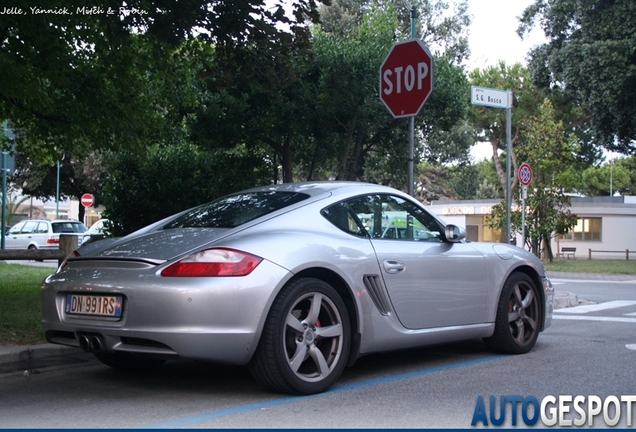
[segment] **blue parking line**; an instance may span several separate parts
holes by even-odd
[[[290,396],[222,409],[207,412],[170,421],[143,426],[138,428],[148,428],[152,429],[165,428],[175,428],[193,425],[197,423],[230,415],[282,405],[310,398],[314,398],[372,386],[379,385],[396,381],[439,372],[446,371],[458,368],[475,365],[505,357],[505,355],[491,355],[484,357],[445,365],[430,367],[409,372],[401,373],[380,378],[371,379],[349,384],[337,385],[328,391],[323,393],[309,396]]]

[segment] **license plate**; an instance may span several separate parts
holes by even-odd
[[[67,314],[90,315],[95,316],[118,317],[121,317],[122,307],[122,296],[100,296],[84,295],[68,294],[66,298],[65,310]]]

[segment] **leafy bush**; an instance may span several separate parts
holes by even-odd
[[[189,208],[209,201],[232,192],[267,183],[267,174],[272,172],[264,162],[265,158],[255,151],[246,149],[212,152],[202,151],[192,144],[150,146],[142,153],[126,152],[115,155],[111,163],[111,170],[106,179],[103,192],[103,202],[106,209],[103,215],[111,221],[110,232],[114,237],[127,234],[163,218]]]

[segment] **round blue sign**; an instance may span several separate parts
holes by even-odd
[[[526,163],[522,163],[518,170],[518,178],[520,182],[523,186],[527,186],[530,184],[533,175],[530,166]]]

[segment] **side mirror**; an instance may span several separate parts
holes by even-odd
[[[445,226],[445,236],[447,241],[452,242],[460,242],[466,238],[466,232],[464,228],[454,225],[450,224]]]

